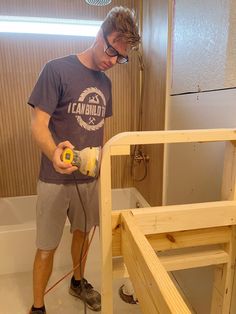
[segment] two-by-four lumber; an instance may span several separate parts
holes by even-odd
[[[221,227],[202,229],[190,230],[184,231],[170,232],[166,232],[158,234],[150,234],[146,235],[147,239],[151,245],[154,251],[161,251],[173,249],[201,246],[218,244],[229,243],[231,236],[231,229],[228,225],[223,227]],[[121,232],[120,230],[121,226],[120,219],[122,211],[128,212],[128,210],[121,210],[112,212],[112,256],[121,256],[121,241],[120,236]]]
[[[190,314],[191,312],[183,300],[173,283],[160,261],[145,237],[136,225],[134,219],[130,213],[123,213],[121,219],[121,224],[122,228],[121,231],[122,251],[127,268],[138,298],[140,302],[141,309],[144,314],[155,314],[160,313],[171,314]]]
[[[217,266],[215,270],[215,277],[213,285],[213,289],[211,311],[212,314],[236,313],[236,304],[235,300],[236,292],[235,267],[236,259],[236,226],[232,227],[231,239],[228,244],[225,245],[225,249],[229,256],[229,262],[226,264]],[[223,172],[222,187],[222,200],[236,200],[236,141],[226,142],[225,151],[224,168]]]
[[[128,145],[151,144],[181,143],[200,142],[205,142],[228,141],[236,141],[236,129],[228,129],[208,129],[186,130],[176,130],[154,131],[125,132],[124,132],[117,135],[112,138],[105,144],[111,147],[116,145],[120,146],[120,150],[116,154],[122,154],[122,146]]]
[[[134,215],[135,221],[144,234],[150,234],[188,230],[207,228],[222,226],[236,225],[236,201],[219,201],[217,202],[212,202],[191,204],[177,205],[161,206],[149,208],[141,208],[132,210],[132,214]]]
[[[101,166],[101,177],[100,202],[101,244],[102,266],[102,284],[101,288],[102,298],[102,313],[107,314],[111,314],[113,311],[112,300],[112,257],[111,212],[111,164],[110,159],[112,155],[125,155],[129,153],[129,146],[139,144],[151,144],[195,142],[236,141],[236,129],[212,129],[210,130],[195,130],[173,131],[157,131],[137,132],[123,133],[114,137],[106,143],[103,149],[103,156]],[[187,228],[187,222],[184,218],[179,216],[180,220],[183,218],[183,223],[178,222],[178,229],[173,228],[174,222],[169,222],[168,230],[161,229],[156,230],[157,226],[156,221],[154,221],[154,228],[144,226],[144,230],[148,229],[148,233],[156,233],[171,232],[179,230],[186,230],[202,228],[206,228],[210,225],[204,220],[200,219],[200,223],[196,224],[191,220],[190,222],[191,228]],[[225,207],[227,216],[226,221],[223,214],[222,219],[224,225],[230,225],[235,223],[235,217],[231,217],[232,221],[229,223],[228,219],[231,214],[230,208]],[[213,227],[222,225],[216,224],[215,214],[212,212],[207,214],[207,219],[211,222],[211,213],[212,215],[214,223],[209,224]],[[222,212],[216,208],[217,216],[217,222],[219,219],[219,214]],[[163,226],[168,225],[168,221],[162,220]],[[194,209],[193,210],[189,215],[194,214]],[[203,210],[200,216],[204,216]],[[199,218],[195,214],[194,219]],[[149,232],[151,228],[153,232]],[[166,217],[168,219],[168,213]],[[111,147],[116,146],[116,148]]]
[[[111,195],[111,166],[110,151],[108,146],[105,146],[103,153],[103,159],[101,165],[101,173],[99,185],[99,201],[100,229],[100,234],[101,256],[101,296],[102,296],[101,300],[102,314],[113,314],[113,304],[112,281],[112,246],[111,241],[112,237],[111,214],[111,202],[112,204]]]
[[[230,258],[228,253],[224,250],[219,248],[210,248],[208,249],[204,249],[193,252],[191,250],[187,252],[179,252],[172,255],[158,256],[159,260],[167,271],[172,271],[202,267],[216,265],[220,265],[228,263]],[[129,277],[127,269],[125,265],[122,257],[118,257],[113,259],[113,278]]]
[[[221,249],[215,249],[215,245],[224,244],[231,242],[232,229],[231,225],[230,226],[222,227],[184,231],[147,235],[146,238],[156,253],[157,251],[165,252],[173,249],[176,255],[165,257],[166,256],[159,257],[166,270],[170,271],[182,269],[206,266],[226,263],[229,259],[228,253]],[[112,234],[113,238],[112,243],[113,258],[113,270],[113,278],[120,278],[129,276],[123,261],[121,249],[121,223],[120,218],[122,212],[128,212],[128,210],[116,212],[112,212],[112,222],[113,230]],[[194,255],[191,251],[186,254],[182,249],[179,253],[179,249],[193,248],[197,247],[200,252],[195,252]],[[207,248],[213,245],[213,249],[205,249]]]
[[[180,252],[170,255],[158,256],[161,262],[167,271],[173,271],[193,268],[209,266],[214,265],[225,264],[229,262],[229,256],[227,252],[222,249],[218,248],[210,248],[208,249],[200,249],[197,251],[192,251],[188,249],[188,252]]]
[[[211,312],[213,314],[235,313],[230,310],[232,299],[232,293],[234,277],[235,268],[236,250],[236,226],[232,226],[231,241],[225,245],[225,250],[229,257],[228,263],[216,266],[215,272],[215,276],[213,286],[213,292]]]
[[[154,251],[164,251],[173,249],[190,248],[188,247],[206,246],[211,245],[228,243],[231,238],[231,226],[220,227],[213,228],[190,230],[186,231],[168,232],[170,233],[152,234],[146,235],[147,239],[151,245]]]

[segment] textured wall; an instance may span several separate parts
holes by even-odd
[[[229,29],[229,19],[230,9],[229,4],[230,0],[182,0],[180,1],[176,0],[175,5],[173,30],[173,69],[172,94],[202,90],[216,89],[230,86],[232,84],[225,78],[226,74],[227,55],[231,49],[231,46],[228,47]],[[236,29],[232,27],[232,36]]]
[[[83,50],[91,45],[93,39],[82,37],[69,37],[41,35],[0,34],[0,96],[0,147],[0,196],[10,196],[34,194],[39,168],[39,152],[31,137],[30,128],[30,108],[26,104],[29,95],[34,85],[40,71],[45,62],[51,59],[72,53],[76,53]],[[109,119],[106,128],[106,139],[120,132],[134,130],[136,126],[137,117],[136,107],[139,88],[139,82],[137,58],[134,54],[131,58],[131,62],[127,65],[118,65],[108,73],[113,82],[114,116]],[[56,0],[51,1],[17,0],[0,0],[0,15],[6,15],[43,16],[69,18],[84,18],[102,19],[111,6],[99,8],[86,5],[84,1],[72,0],[68,1]],[[122,157],[116,160],[113,169],[113,186],[131,185],[128,166],[129,166],[128,158]],[[133,1],[113,1],[113,5],[133,5]]]

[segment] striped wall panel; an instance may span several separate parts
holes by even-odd
[[[11,15],[32,16],[62,18],[70,18],[93,19],[103,19],[106,14],[112,7],[121,5],[126,6],[131,8],[138,5],[138,1],[132,0],[113,0],[112,3],[106,6],[93,6],[89,5],[83,0],[43,0],[0,0],[0,15]]]
[[[0,197],[8,196],[29,195],[36,193],[36,185],[39,168],[40,153],[31,137],[30,122],[31,109],[25,104],[42,67],[48,60],[65,55],[82,51],[91,45],[92,39],[71,37],[36,35],[12,35],[0,34],[0,41],[0,148]],[[135,130],[137,117],[138,82],[138,62],[135,53],[130,63],[122,66],[118,65],[108,73],[113,83],[113,100],[114,116],[107,121],[106,134],[107,139],[116,134],[123,131]],[[0,7],[0,14],[34,16],[48,16],[68,18],[87,18],[102,19],[111,7],[98,8],[90,7],[82,1],[51,1],[1,0]],[[112,186],[117,187],[132,185],[128,168],[129,158],[122,157],[114,159]],[[132,5],[133,1],[113,1],[113,5],[122,4]]]
[[[164,0],[149,0],[148,2],[144,1],[144,8],[143,13],[144,17],[143,30],[143,44],[144,72],[143,76],[144,82],[144,88],[142,105],[142,128],[144,131],[151,130],[164,130],[165,110],[166,73],[167,48],[168,14],[168,1]],[[144,196],[152,206],[162,205],[162,188],[163,166],[163,145],[148,145],[144,147],[143,152],[148,155],[150,159],[147,165],[147,169],[148,169],[146,178],[140,182],[135,181],[135,186],[141,191]],[[136,163],[134,178],[139,179],[143,177],[145,172],[145,168],[143,162],[139,167]]]

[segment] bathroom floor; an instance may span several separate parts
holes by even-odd
[[[32,303],[32,272],[25,272],[23,273],[18,273],[0,276],[0,314],[27,314]],[[84,314],[84,307],[82,302],[68,294],[68,289],[70,278],[70,276],[60,283],[45,297],[45,301],[47,310],[47,314]],[[113,282],[114,304],[114,314],[140,314],[141,312],[139,305],[131,305],[127,304],[120,299],[117,291],[124,281],[121,279]],[[53,284],[69,271],[65,268],[54,271],[50,280],[49,287]],[[92,283],[95,288],[99,290],[99,285],[98,278],[86,278]],[[96,313],[88,309],[86,313]]]

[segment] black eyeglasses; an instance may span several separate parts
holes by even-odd
[[[108,41],[108,40],[105,35],[103,31],[103,36],[107,47],[105,48],[104,52],[110,57],[116,57],[117,55],[117,63],[122,64],[127,63],[129,59],[128,60],[128,56],[124,56],[119,53]]]

